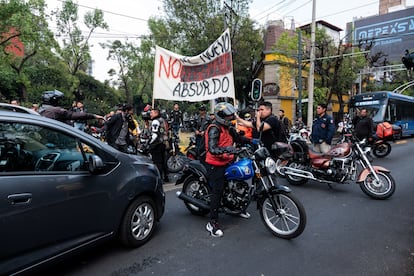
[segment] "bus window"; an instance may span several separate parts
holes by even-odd
[[[384,120],[385,121],[393,122],[397,120],[397,116],[396,105],[394,103],[390,103],[387,108],[387,111],[385,115]]]

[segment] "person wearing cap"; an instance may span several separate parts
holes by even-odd
[[[237,130],[239,133],[243,133],[244,137],[245,137],[250,140],[252,139],[253,135],[253,128],[247,126],[241,122],[237,124]],[[251,119],[251,114],[248,112],[247,112],[243,115],[243,119],[246,121],[247,121],[251,122],[252,118]]]
[[[201,105],[199,108],[199,114],[196,120],[195,128],[194,129],[196,141],[196,146],[197,156],[200,157],[200,155],[204,150],[204,149],[200,147],[202,143],[201,142],[204,137],[205,131],[210,123],[211,123],[210,117],[206,115],[206,109],[205,105]]]

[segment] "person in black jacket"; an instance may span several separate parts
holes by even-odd
[[[38,112],[42,116],[60,121],[69,124],[71,120],[78,120],[99,119],[104,119],[104,117],[99,115],[88,113],[82,112],[82,113],[70,111],[63,108],[59,106],[61,102],[64,98],[64,94],[61,91],[56,90],[52,91],[47,91],[43,93],[42,98],[42,105]]]
[[[183,114],[179,107],[178,103],[175,103],[173,107],[173,110],[170,111],[169,118],[173,130],[175,135],[178,135],[179,131],[179,129],[182,125],[183,121]]]
[[[196,149],[198,157],[206,150],[201,146],[203,145],[202,141],[204,138],[205,131],[210,123],[211,123],[211,119],[210,118],[206,113],[206,107],[202,104],[199,108],[199,114],[196,120],[196,124],[194,128],[195,135],[196,141]]]
[[[117,112],[108,119],[105,124],[106,134],[106,139],[108,144],[113,147],[124,153],[128,153],[129,135],[129,129],[134,130],[136,127],[132,117],[129,111],[132,110],[132,106],[128,104],[120,105],[119,104]]]
[[[373,120],[368,115],[367,109],[366,108],[362,108],[359,112],[359,116],[355,117],[352,122],[354,126],[354,132],[356,137],[360,140],[364,139],[365,138],[369,141],[373,141],[374,125]]]
[[[335,133],[335,125],[332,117],[326,113],[327,105],[323,103],[319,103],[317,106],[317,115],[312,124],[311,140],[313,144],[313,149],[318,152],[323,153],[327,153],[331,149],[331,145],[332,139]]]
[[[168,170],[166,164],[166,149],[165,142],[167,141],[168,137],[167,133],[168,131],[165,120],[161,115],[159,108],[154,108],[150,110],[151,128],[151,135],[150,139],[148,143],[149,149],[153,162],[157,167],[159,171],[165,182],[169,182],[168,175]]]
[[[237,121],[248,127],[253,128],[254,132],[253,138],[258,138],[257,136],[262,130],[261,140],[266,148],[270,151],[273,143],[276,142],[287,142],[286,137],[281,131],[280,123],[277,117],[273,115],[272,110],[272,102],[261,102],[256,112],[256,117],[254,121],[249,121],[242,119],[236,115]]]

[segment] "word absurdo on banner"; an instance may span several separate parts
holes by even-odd
[[[154,98],[183,101],[196,101],[212,99],[219,97],[234,97],[234,86],[230,36],[228,30],[207,49],[202,53],[193,57],[182,56],[157,46],[156,51],[154,78]]]

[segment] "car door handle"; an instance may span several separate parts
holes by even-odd
[[[20,194],[13,194],[8,196],[8,200],[14,205],[15,204],[28,204],[30,203],[32,198],[32,194],[30,193],[22,193]]]

